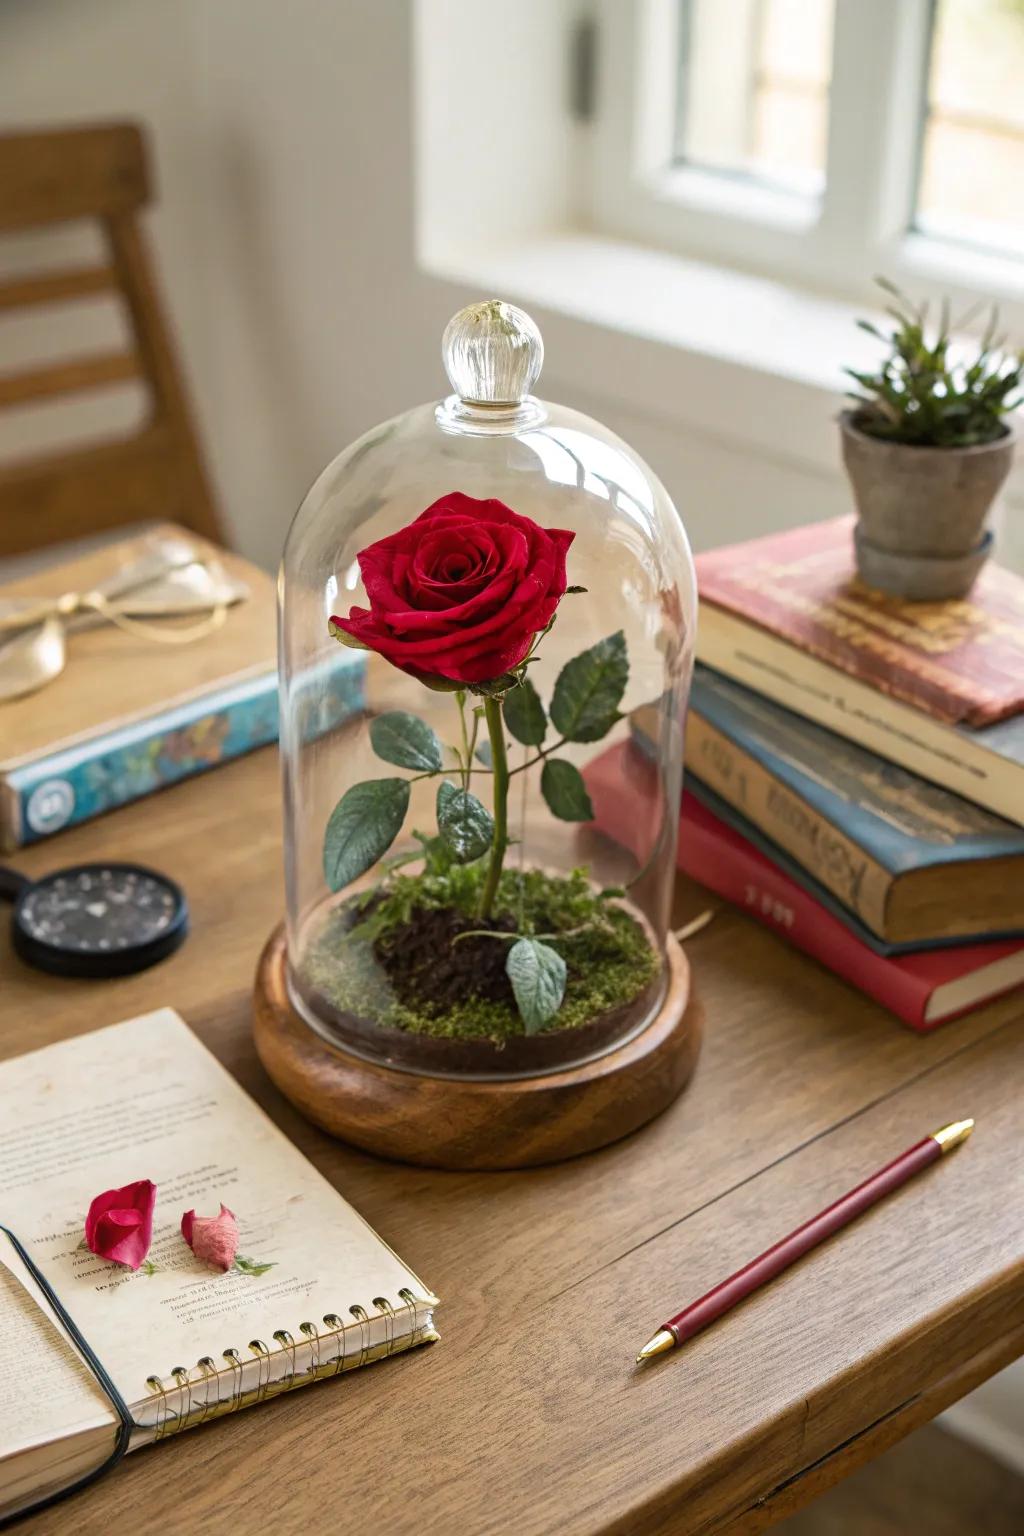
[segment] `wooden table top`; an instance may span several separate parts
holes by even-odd
[[[132,1456],[108,1478],[25,1528],[50,1533],[105,1533],[112,1528],[221,1531],[489,1534],[761,1531],[1024,1351],[1024,1158],[1020,1125],[1024,1000],[1013,996],[922,1038],[727,907],[687,947],[708,1020],[703,1054],[692,1085],[662,1118],[617,1147],[546,1170],[501,1174],[441,1174],[382,1163],[330,1140],[297,1117],[261,1072],[250,1039],[250,989],[258,951],[283,910],[276,754],[268,749],[27,851],[15,861],[29,874],[103,855],[148,861],[182,881],[192,903],[193,935],[174,957],[143,975],[110,982],[68,982],[25,970],[0,940],[0,1055],[11,1055],[169,1003],[182,1015],[296,1143],[439,1294],[441,1343],[279,1400]],[[633,1368],[634,1353],[660,1321],[928,1131],[968,1114],[979,1120],[973,1139],[677,1354],[643,1370]],[[679,922],[710,905],[706,892],[680,882]]]

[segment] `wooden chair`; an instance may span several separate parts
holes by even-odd
[[[125,123],[49,132],[0,134],[0,235],[82,219],[99,221],[108,257],[102,264],[28,275],[0,282],[0,313],[112,294],[124,303],[133,343],[129,350],[97,353],[0,375],[0,410],[135,380],[143,383],[150,406],[141,428],[123,437],[0,464],[0,555],[10,555],[132,523],[160,520],[176,522],[223,543],[224,538],[138,215],[151,196],[144,137],[136,125]]]

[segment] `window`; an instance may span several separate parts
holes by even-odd
[[[591,159],[589,219],[600,230],[850,298],[862,299],[873,274],[880,272],[923,295],[947,290],[955,301],[992,294],[1017,325],[1024,317],[1024,0],[595,0],[599,25],[597,111],[588,140]]]
[[[934,19],[916,222],[919,229],[978,245],[1024,251],[1024,0],[939,0]]]
[[[758,179],[809,196],[820,196],[825,178],[833,0],[743,0],[731,7],[728,26],[722,25],[722,0],[681,0],[679,19],[679,80],[676,107],[676,162]]]

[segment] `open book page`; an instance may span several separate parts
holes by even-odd
[[[201,1359],[223,1374],[225,1350],[259,1366],[249,1342],[263,1340],[272,1352],[279,1329],[302,1341],[336,1315],[362,1335],[359,1356],[398,1333],[424,1329],[430,1297],[421,1283],[263,1114],[172,1010],[167,1009],[40,1050],[0,1065],[0,1217],[29,1251],[130,1405],[153,1397],[152,1377],[167,1381],[178,1366],[192,1373]],[[82,1245],[84,1216],[94,1195],[147,1177],[159,1187],[148,1263],[135,1272],[96,1257]],[[222,1202],[234,1212],[240,1229],[239,1253],[251,1262],[250,1271],[215,1272],[197,1261],[179,1233],[182,1211],[215,1216]],[[374,1305],[381,1296],[398,1314],[390,1319]],[[350,1308],[363,1307],[373,1322],[358,1323]],[[401,1292],[425,1299],[421,1310],[402,1298]],[[213,1393],[223,1407],[230,1384]]]
[[[7,1239],[0,1233],[0,1483],[7,1489],[4,1460],[31,1447],[99,1426],[108,1426],[110,1449],[116,1437],[117,1417],[101,1388],[50,1315],[42,1297]]]
[[[83,1478],[107,1461],[117,1441],[118,1419],[108,1400],[71,1344],[6,1235],[0,1233],[0,1521]]]

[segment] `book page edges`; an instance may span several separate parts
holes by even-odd
[[[434,1298],[412,1296],[406,1306],[360,1320],[297,1341],[285,1331],[277,1332],[272,1348],[260,1340],[249,1343],[250,1358],[244,1361],[233,1351],[225,1351],[226,1365],[217,1368],[209,1357],[189,1371],[176,1370],[169,1379],[152,1378],[153,1395],[132,1407],[138,1426],[132,1437],[131,1450],[287,1393],[354,1370],[440,1338],[433,1319]],[[397,1327],[404,1309],[410,1326],[402,1331]],[[352,1314],[364,1309],[351,1306]]]
[[[872,751],[1017,823],[1022,823],[1021,796],[1024,780],[1020,766],[962,730],[939,722],[837,670],[763,630],[756,629],[723,610],[708,604],[703,610],[697,638],[697,655],[702,662],[824,727],[855,740]]]

